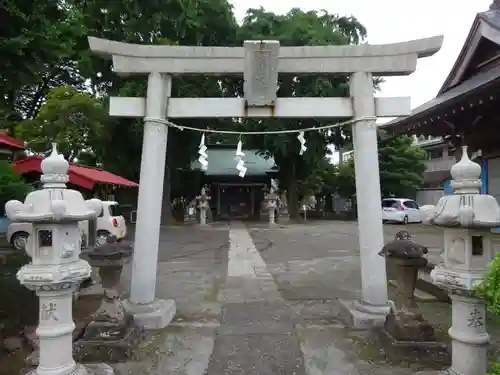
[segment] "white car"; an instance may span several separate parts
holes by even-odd
[[[96,228],[96,244],[101,245],[105,243],[108,236],[114,234],[120,241],[127,235],[127,229],[125,219],[119,212],[119,204],[114,201],[102,201],[103,209],[100,215],[97,219]],[[7,229],[6,238],[9,243],[17,250],[24,250],[28,239],[32,231],[32,224],[28,223],[11,223]],[[79,226],[86,243],[88,243],[89,223],[88,221],[80,221]]]
[[[413,223],[420,223],[422,218],[420,210],[418,204],[414,200],[403,198],[387,198],[382,200],[382,216],[383,222],[396,222],[404,224]]]

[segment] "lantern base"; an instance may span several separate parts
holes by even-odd
[[[74,344],[74,349],[75,360],[82,362],[94,362],[104,360],[114,363],[126,360],[132,357],[133,352],[143,340],[145,336],[143,330],[137,326],[130,316],[124,324],[116,324],[105,322],[94,321],[89,324],[83,337]]]
[[[384,326],[380,333],[379,338],[382,345],[386,350],[386,355],[389,359],[412,358],[419,358],[446,365],[450,365],[450,353],[446,344],[437,341],[435,336],[433,327],[427,322],[423,318],[421,314],[400,310],[388,315]]]
[[[78,364],[76,369],[70,375],[116,375],[112,367],[104,363],[98,363],[96,364],[89,364],[85,366]],[[37,370],[35,369],[26,373],[26,375],[37,375]]]

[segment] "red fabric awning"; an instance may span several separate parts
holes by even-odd
[[[24,150],[25,148],[25,142],[21,140],[14,138],[10,136],[4,131],[0,131],[0,144],[5,145],[12,148],[20,149]]]
[[[89,189],[93,188],[96,183],[104,183],[123,186],[134,187],[138,187],[138,184],[122,177],[98,168],[70,163],[68,174],[70,183]],[[13,171],[20,174],[24,174],[32,172],[42,173],[41,168],[41,162],[44,157],[36,156],[30,156],[14,163]]]

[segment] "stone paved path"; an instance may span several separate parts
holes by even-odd
[[[298,225],[278,226],[270,230],[266,225],[253,225],[246,227],[240,223],[234,222],[227,225],[162,228],[157,287],[157,296],[161,298],[173,298],[177,305],[177,315],[170,326],[153,334],[148,342],[137,350],[134,360],[114,366],[123,375],[234,375],[238,374],[331,375],[410,375],[419,370],[434,369],[437,366],[424,366],[416,361],[389,361],[369,335],[348,331],[337,318],[337,299],[355,299],[359,294],[360,275],[356,224],[347,222],[321,222]],[[418,241],[438,251],[442,234],[418,226],[407,227]],[[434,317],[443,316],[443,333],[448,327],[448,306],[433,304],[429,314]],[[385,226],[386,240],[390,240],[400,227]],[[124,270],[123,286],[127,288],[129,270]]]
[[[295,333],[291,310],[280,296],[272,275],[270,274],[264,261],[257,250],[246,228],[240,223],[232,223],[229,235],[230,244],[226,288],[223,305],[221,326],[217,330],[214,348],[206,373],[208,375],[251,374],[304,375],[305,371],[298,338]]]

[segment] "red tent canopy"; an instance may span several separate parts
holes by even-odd
[[[68,174],[70,183],[89,189],[93,188],[96,183],[104,183],[132,187],[138,187],[138,184],[122,177],[98,168],[70,163]],[[42,173],[41,168],[41,162],[44,157],[36,156],[30,156],[14,163],[13,171],[20,174],[24,174],[32,172]]]
[[[25,148],[25,142],[21,140],[14,138],[10,136],[4,131],[0,131],[0,144],[5,145],[9,147],[24,150]]]

